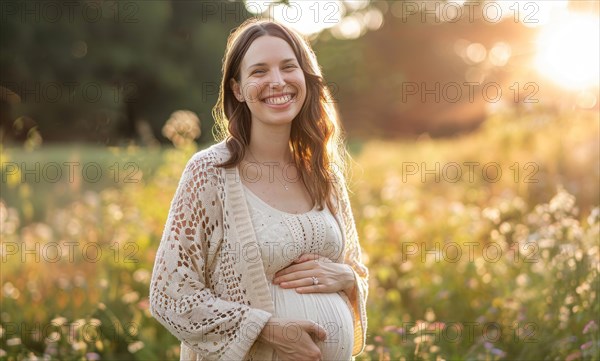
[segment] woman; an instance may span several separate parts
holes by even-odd
[[[181,360],[350,360],[364,349],[367,322],[365,310],[368,270],[361,262],[361,252],[342,171],[344,150],[334,108],[314,54],[307,42],[295,32],[284,26],[268,20],[249,19],[229,36],[223,64],[223,76],[219,99],[214,111],[222,141],[195,154],[186,166],[174,197],[156,259],[150,289],[151,314],[181,340]]]

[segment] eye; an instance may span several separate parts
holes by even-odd
[[[297,66],[293,64],[291,64],[283,68],[286,69],[293,69],[297,68]]]
[[[261,70],[256,70],[251,73],[252,74],[262,73],[265,71]]]

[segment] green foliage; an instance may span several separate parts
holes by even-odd
[[[103,145],[120,145],[128,139],[136,138],[136,124],[141,122],[149,124],[155,136],[160,138],[160,127],[173,109],[190,109],[204,119],[204,141],[209,142],[212,123],[211,110],[216,101],[221,72],[221,61],[229,31],[249,16],[240,2],[232,16],[220,17],[221,6],[218,1],[112,1],[92,2],[81,0],[48,4],[36,1],[10,1],[3,10],[3,20],[0,26],[0,40],[3,46],[0,55],[0,78],[3,86],[20,95],[21,102],[12,106],[10,120],[25,116],[34,121],[45,141],[82,141]],[[218,10],[207,15],[207,9]],[[10,133],[12,126],[8,126],[5,130]]]

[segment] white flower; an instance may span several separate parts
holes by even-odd
[[[128,350],[130,353],[134,353],[140,350],[144,347],[144,343],[141,341],[136,341],[128,345]]]

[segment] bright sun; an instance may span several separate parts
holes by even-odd
[[[583,89],[599,85],[600,49],[600,39],[599,35],[600,27],[598,17],[591,14],[581,13],[569,13],[561,16],[561,18],[543,27],[537,42],[537,56],[535,62],[538,71],[565,87],[571,89]]]

